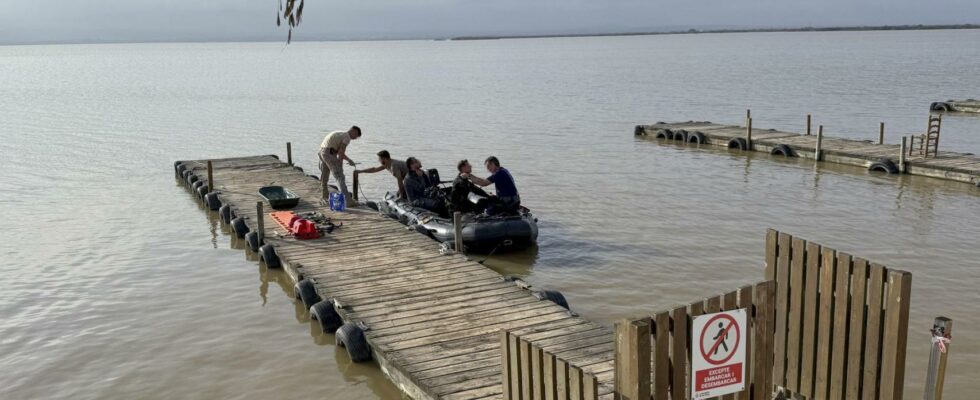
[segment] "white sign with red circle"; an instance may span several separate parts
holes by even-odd
[[[695,317],[692,324],[691,339],[691,359],[692,399],[698,399],[719,396],[744,391],[746,374],[745,365],[745,352],[748,330],[745,308],[723,312],[703,315]]]

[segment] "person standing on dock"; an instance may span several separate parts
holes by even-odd
[[[485,179],[474,176],[466,172],[459,175],[479,186],[484,187],[494,183],[496,191],[496,197],[492,200],[487,208],[487,214],[516,213],[520,206],[520,197],[516,187],[516,183],[508,170],[500,165],[499,160],[494,156],[490,156],[485,161],[485,166],[492,175]]]
[[[361,137],[361,129],[356,126],[352,126],[348,131],[334,131],[326,135],[320,147],[319,154],[321,173],[320,182],[321,180],[322,199],[329,200],[329,188],[328,181],[331,173],[338,182],[338,186],[349,204],[353,204],[353,199],[346,185],[343,169],[343,162],[346,161],[353,167],[355,165],[354,161],[347,156],[346,151],[349,144],[353,140]]]
[[[386,169],[388,171],[393,175],[397,182],[399,198],[405,198],[405,190],[403,182],[409,173],[409,169],[405,161],[399,160],[393,160],[387,150],[381,150],[377,155],[380,166],[354,171],[355,176],[361,173],[376,173]]]

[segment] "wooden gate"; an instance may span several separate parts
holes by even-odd
[[[766,278],[776,282],[773,381],[776,386],[809,399],[902,399],[903,392],[911,280],[909,272],[890,269],[876,263],[770,229],[766,241]]]

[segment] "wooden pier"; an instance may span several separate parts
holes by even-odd
[[[905,144],[884,144],[884,125],[882,124],[877,141],[852,139],[823,136],[821,127],[815,131],[800,133],[753,128],[749,117],[747,126],[729,125],[693,121],[672,123],[661,122],[651,125],[637,125],[635,135],[675,142],[692,143],[763,152],[773,154],[812,159],[827,162],[857,166],[890,173],[904,173],[969,183],[980,186],[980,157],[970,154],[935,150],[938,143],[938,129],[935,136],[936,144],[930,149],[926,138],[925,152],[918,152],[917,142]],[[923,140],[921,136],[915,136],[914,140]]]
[[[366,207],[352,207],[343,212],[334,212],[319,203],[319,181],[273,155],[212,160],[182,161],[175,163],[175,172],[184,182],[205,181],[204,188],[197,193],[209,193],[207,205],[213,210],[226,205],[233,216],[243,218],[250,232],[263,228],[258,238],[274,249],[274,256],[295,283],[312,283],[318,297],[342,318],[344,323],[359,327],[381,369],[405,394],[415,399],[456,399],[499,398],[503,397],[500,332],[507,331],[558,357],[571,369],[590,377],[595,397],[612,398],[614,362],[612,330],[582,318],[548,300],[540,300],[525,283],[511,281],[461,254],[440,255],[440,244]],[[300,240],[290,237],[267,215],[259,218],[257,189],[269,185],[284,186],[303,198],[293,212],[320,212],[342,226],[318,239]]]
[[[944,102],[935,102],[930,105],[930,111],[941,112],[952,112],[975,113],[980,113],[980,101],[973,99],[966,100],[948,100]]]

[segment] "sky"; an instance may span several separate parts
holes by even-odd
[[[980,0],[968,0],[364,0],[358,1],[306,0],[303,23],[294,32],[294,40],[322,40],[432,38],[477,35],[509,35],[654,31],[701,28],[927,24],[980,23]],[[46,43],[285,40],[286,31],[275,26],[276,0],[0,0],[0,44]]]

